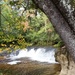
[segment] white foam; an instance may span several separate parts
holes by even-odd
[[[14,65],[21,62],[22,61],[10,61],[12,62],[8,62],[7,64]]]
[[[26,49],[24,49],[20,50],[18,55],[12,54],[11,53],[9,59],[14,60],[25,57],[28,57],[32,60],[34,60],[42,62],[54,63],[58,63],[55,61],[55,56],[54,58],[55,53],[54,49],[48,51],[47,52],[45,48],[39,48],[36,50],[34,50],[34,48],[30,49],[29,51]]]

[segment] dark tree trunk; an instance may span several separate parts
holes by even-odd
[[[53,2],[58,9],[60,11],[64,18],[68,23],[74,34],[75,34],[75,6],[72,5],[74,4],[70,3],[75,1],[73,0],[68,0],[70,1],[66,0],[61,0],[63,1],[59,0],[53,0]],[[65,2],[65,3],[64,4],[64,2]]]
[[[59,4],[59,0],[33,0],[34,3],[44,12],[52,23],[55,29],[60,36],[64,42],[67,48],[67,49],[75,62],[75,41],[74,28],[74,23],[75,23],[73,19],[73,23],[69,22],[71,23],[67,23],[71,20],[69,20],[67,14],[65,18],[65,15],[62,15],[67,12],[62,12],[62,10],[57,6],[60,6],[56,4]],[[63,6],[62,8],[64,8]]]

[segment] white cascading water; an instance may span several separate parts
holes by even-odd
[[[36,60],[34,61],[44,62],[53,63],[57,63],[55,60],[55,56],[54,58],[55,53],[55,49],[51,48],[50,51],[48,47],[48,51],[46,48],[40,48],[34,49],[36,48],[30,48],[29,50],[27,49],[23,49],[18,51],[18,54],[16,54],[16,52],[10,54],[10,55],[9,59],[13,60],[7,64],[16,64],[18,62],[22,62],[20,61],[16,61],[14,60],[26,57],[30,58],[30,60]]]

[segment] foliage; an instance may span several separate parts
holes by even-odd
[[[75,8],[75,0],[69,0],[71,1],[71,5]]]
[[[54,30],[51,24],[48,19],[45,15],[46,14],[42,13],[39,9],[33,8],[35,7],[31,1],[27,4],[27,1],[24,2],[23,0],[19,0],[14,2],[13,1],[5,0],[3,1],[7,3],[3,3],[1,6],[1,19],[0,34],[0,46],[3,46],[4,43],[4,46],[9,47],[11,47],[11,44],[19,46],[20,48],[32,45],[53,45],[58,44],[58,46],[60,46],[62,42],[59,37]]]

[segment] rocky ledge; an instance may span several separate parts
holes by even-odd
[[[64,47],[66,46],[62,47],[61,49],[56,52],[56,60],[60,63],[61,67],[61,71],[59,75],[75,75],[75,64],[73,60],[67,51],[68,50]]]

